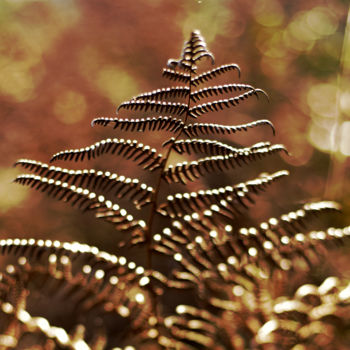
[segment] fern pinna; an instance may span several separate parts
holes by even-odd
[[[276,181],[286,177],[289,172],[282,170],[262,174],[244,181],[213,188],[205,187],[205,179],[216,178],[231,171],[238,173],[252,163],[285,151],[283,145],[261,142],[245,147],[235,146],[227,140],[236,134],[256,127],[267,126],[274,129],[270,121],[262,120],[236,125],[205,122],[206,115],[231,109],[253,96],[264,96],[264,92],[248,84],[230,83],[215,86],[215,81],[241,75],[237,64],[226,64],[199,74],[197,64],[207,59],[214,65],[214,57],[199,32],[195,31],[186,43],[179,60],[171,59],[163,73],[164,78],[172,80],[174,85],[138,95],[120,105],[114,118],[98,117],[91,123],[96,126],[112,127],[126,134],[164,132],[171,135],[156,149],[135,139],[109,138],[79,149],[65,150],[54,155],[50,161],[81,161],[111,154],[134,162],[149,175],[144,182],[140,177],[129,178],[121,173],[91,169],[72,170],[27,159],[18,160],[16,164],[31,172],[17,177],[15,182],[32,187],[94,214],[98,218],[110,222],[121,235],[120,251],[114,255],[83,243],[28,239],[4,239],[0,241],[2,253],[16,257],[15,262],[8,265],[1,276],[1,331],[0,342],[2,348],[71,349],[295,349],[335,348],[337,328],[346,329],[349,318],[344,312],[350,305],[350,282],[332,277],[319,286],[307,284],[291,293],[293,277],[305,272],[325,252],[324,245],[350,234],[350,228],[307,231],[306,225],[320,213],[340,210],[336,203],[325,201],[306,204],[277,218],[268,218],[263,222],[254,224],[253,215],[249,215],[255,197]],[[143,261],[134,262],[130,253],[134,247],[142,251]],[[52,302],[62,306],[58,315],[49,312]]]

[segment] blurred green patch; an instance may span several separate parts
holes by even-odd
[[[229,7],[230,3],[228,0],[206,0],[200,1],[188,1],[184,7],[184,10],[177,22],[182,30],[184,37],[187,37],[192,30],[199,29],[204,37],[205,37],[208,44],[212,42],[218,34],[224,33],[227,25],[235,20],[235,13],[230,11]]]
[[[87,105],[85,97],[80,93],[76,91],[71,90],[67,90],[62,93],[56,97],[56,100],[53,109],[54,109],[54,113],[59,120],[66,124],[73,124],[81,120],[85,116]]]
[[[29,189],[12,183],[14,179],[18,173],[18,170],[11,168],[7,168],[3,167],[5,168],[0,168],[0,212],[4,213],[10,209],[19,205],[22,201],[26,199],[27,195],[28,195]]]
[[[100,69],[97,73],[96,83],[99,90],[113,103],[118,104],[122,101],[130,99],[130,96],[137,95],[140,90],[136,82],[131,75],[130,75],[123,69],[116,66],[105,66]]]

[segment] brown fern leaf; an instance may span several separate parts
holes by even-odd
[[[238,72],[239,77],[240,75],[240,69],[238,65],[236,64],[225,64],[196,76],[191,79],[191,84],[195,86],[197,86],[202,83],[207,82],[213,79],[219,75],[221,75],[225,73],[233,70],[237,70]]]
[[[116,204],[109,200],[106,200],[104,196],[100,195],[99,196],[85,188],[73,186],[59,180],[50,179],[36,175],[28,174],[17,176],[14,181],[17,183],[28,186],[41,191],[55,198],[69,203],[73,206],[77,206],[79,209],[96,211],[96,217],[105,219],[105,220],[113,223],[117,229],[126,230],[139,226],[143,226],[143,221],[134,220],[133,216],[129,214],[117,204]]]
[[[118,175],[114,173],[98,171],[91,169],[76,170],[64,169],[32,160],[21,159],[15,163],[15,166],[19,165],[36,173],[41,176],[51,179],[57,180],[68,183],[70,186],[74,185],[78,187],[86,187],[87,189],[100,190],[104,192],[112,192],[112,194],[118,198],[128,198],[139,208],[148,203],[149,203],[154,192],[153,188],[139,181],[138,179],[133,179]]]
[[[173,182],[180,182],[185,184],[189,181],[193,181],[207,173],[226,171],[242,164],[259,159],[262,157],[281,151],[286,152],[284,146],[276,144],[271,146],[265,146],[252,148],[248,151],[233,153],[223,156],[212,156],[200,159],[197,161],[178,163],[176,166],[170,165],[165,169],[162,175],[165,180],[170,183]]]
[[[224,349],[232,348],[233,344],[229,342],[229,338],[222,337],[222,333],[224,322],[221,318],[207,311],[202,308],[198,308],[190,305],[179,304],[176,308],[176,314],[169,316],[164,319],[164,325],[166,328],[167,336],[159,342],[161,346],[172,349],[205,349],[218,347]],[[193,344],[193,347],[189,348],[188,343]]]
[[[145,271],[143,267],[137,265],[131,261],[128,262],[124,256],[117,256],[101,250],[94,246],[77,242],[66,242],[37,239],[22,239],[17,238],[13,239],[4,239],[0,240],[0,253],[6,255],[14,255],[18,257],[24,256],[29,261],[39,261],[46,258],[52,265],[61,260],[63,256],[69,259],[69,265],[78,262],[83,267],[89,264],[89,268],[84,268],[84,275],[91,272],[95,273],[96,270],[101,269],[112,273],[118,271],[119,277],[123,276],[127,279],[135,278],[140,279]],[[49,258],[53,254],[56,258]],[[109,277],[104,275],[104,278]]]
[[[172,114],[180,116],[186,112],[187,112],[188,108],[187,104],[171,102],[163,101],[158,101],[136,100],[130,100],[123,103],[119,105],[117,109],[117,113],[122,109],[147,112],[148,111],[160,113]]]
[[[305,348],[310,346],[320,348],[334,349],[343,347],[342,339],[337,336],[337,332],[348,332],[349,319],[347,310],[349,309],[350,301],[350,286],[349,281],[340,279],[337,277],[332,276],[327,278],[318,286],[311,284],[304,284],[297,289],[293,297],[281,297],[273,301],[273,305],[270,316],[258,331],[255,337],[256,343],[262,346],[280,346],[280,344],[287,344],[290,346]]]
[[[290,212],[282,215],[279,219],[275,218],[271,218],[266,222],[260,224],[263,235],[267,231],[271,234],[276,235],[274,240],[280,240],[282,236],[292,237],[296,234],[305,229],[306,224],[309,223],[312,218],[317,216],[324,212],[335,212],[340,210],[340,206],[336,203],[331,201],[323,201],[319,202],[315,202],[306,204],[301,208],[295,211]],[[283,239],[286,241],[289,239],[285,238]]]
[[[148,100],[146,101],[152,100],[160,100],[170,98],[184,98],[188,96],[190,92],[190,88],[186,86],[177,86],[175,87],[171,87],[159,89],[149,92],[143,93],[134,97],[133,98],[133,99],[138,100]]]
[[[211,156],[214,155],[219,155],[226,156],[231,154],[235,154],[239,155],[248,154],[259,149],[265,149],[271,146],[270,142],[260,142],[249,147],[240,148],[236,148],[228,145],[224,143],[213,140],[193,139],[188,140],[177,140],[173,142],[173,149],[177,152],[181,154],[186,153],[191,154],[192,152],[197,153],[204,153]]]
[[[35,339],[36,345],[46,349],[63,347],[77,350],[82,347],[88,350],[90,348],[84,339],[68,333],[64,328],[51,325],[48,320],[42,317],[33,317],[29,312],[22,308],[18,308],[8,302],[0,301],[0,313],[2,321],[3,320],[9,319],[9,330],[0,335],[6,345],[6,348],[22,348],[24,342],[24,347],[27,341],[22,341],[22,337],[28,339],[28,335]],[[11,324],[17,324],[17,335],[15,336],[11,335]]]
[[[184,124],[182,120],[171,117],[163,116],[158,117],[135,119],[107,118],[102,117],[97,118],[92,121],[92,126],[97,125],[107,126],[111,123],[114,123],[113,129],[120,128],[120,130],[129,131],[135,131],[140,132],[140,131],[144,132],[145,130],[154,131],[164,130],[172,132],[177,132]]]
[[[262,125],[266,125],[270,126],[275,135],[275,130],[273,124],[268,120],[263,119],[252,122],[244,124],[231,126],[227,125],[223,125],[211,123],[195,123],[186,125],[182,130],[188,137],[195,137],[201,134],[233,134],[242,131],[246,131],[251,128]]]
[[[249,246],[245,246],[238,235],[233,235],[231,225],[217,223],[214,225],[208,219],[208,214],[204,215],[196,214],[196,215],[185,217],[183,221],[180,218],[174,221],[171,228],[165,228],[162,235],[157,235],[156,244],[154,249],[159,252],[171,256],[183,268],[173,270],[173,279],[168,279],[166,283],[178,283],[179,287],[183,283],[185,288],[196,288],[200,296],[206,299],[210,292],[207,288],[210,288],[209,280],[220,280],[223,286],[227,283],[244,283],[249,289],[256,282],[258,277],[250,267],[255,260],[251,255],[252,251]],[[211,229],[203,231],[202,227],[203,223],[211,227]],[[229,236],[222,233],[224,232],[229,233]]]
[[[143,267],[139,266],[122,256],[118,257],[86,244],[63,242],[46,240],[22,239],[0,240],[0,249],[3,254],[19,256],[17,266],[11,265],[3,275],[2,282],[11,289],[1,301],[11,301],[16,300],[16,308],[18,315],[26,302],[13,297],[18,291],[18,283],[16,286],[16,279],[21,280],[21,285],[28,291],[35,287],[34,291],[48,296],[50,302],[60,302],[56,297],[63,299],[65,308],[67,308],[67,316],[71,317],[73,322],[87,323],[89,313],[102,319],[108,309],[108,317],[112,317],[118,326],[118,332],[122,327],[124,335],[129,334],[128,340],[132,342],[132,328],[138,329],[149,328],[147,321],[151,315],[150,296],[147,287],[149,280]],[[75,312],[69,316],[68,312],[70,304],[74,305]],[[76,349],[80,349],[83,344],[78,342],[77,333],[74,338],[77,343]],[[51,331],[59,331],[61,336],[65,334],[62,330],[55,327]],[[79,314],[84,314],[84,319],[79,319]],[[47,321],[44,329],[49,330]],[[119,341],[117,333],[114,341]],[[45,320],[41,317],[41,326]],[[113,343],[112,336],[108,343]],[[24,294],[24,298],[28,296],[28,292]],[[27,314],[26,320],[30,319]],[[9,283],[9,279],[14,281]],[[137,298],[132,297],[136,294]]]
[[[241,101],[247,99],[254,94],[257,98],[259,93],[266,94],[262,91],[264,90],[256,89],[253,90],[249,91],[240,95],[236,97],[210,102],[199,105],[194,106],[189,109],[189,113],[191,117],[196,118],[203,114],[210,112],[218,111],[235,106],[239,105]]]
[[[191,75],[187,73],[179,72],[169,68],[165,69],[163,69],[163,77],[179,82],[185,83],[189,83],[191,80]]]
[[[229,186],[208,190],[203,190],[196,192],[178,193],[173,195],[169,195],[166,202],[159,205],[158,212],[163,215],[173,217],[171,218],[179,217],[196,212],[200,212],[208,208],[213,208],[217,207],[216,211],[221,210],[229,214],[234,218],[240,207],[248,208],[244,201],[246,199],[252,202],[251,195],[252,193],[256,194],[268,185],[278,179],[289,174],[287,171],[280,171],[270,175],[264,174],[253,180],[234,186]]]
[[[136,161],[138,165],[143,165],[143,169],[146,169],[152,171],[162,166],[164,159],[162,155],[156,153],[156,150],[135,140],[128,140],[113,138],[115,139],[106,139],[84,148],[62,151],[56,154],[51,158],[51,162],[59,160],[66,160],[83,161],[86,156],[89,159],[101,156],[103,154],[117,154],[129,159]]]
[[[191,92],[190,97],[192,101],[197,102],[201,99],[215,96],[219,96],[225,93],[230,93],[239,91],[250,90],[256,90],[253,86],[245,84],[224,84],[226,85],[213,86],[205,88],[195,91]]]

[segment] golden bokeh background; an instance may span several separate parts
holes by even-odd
[[[200,0],[173,0],[1,0],[0,5],[0,137],[1,141],[0,178],[0,227],[2,237],[31,236],[83,241],[109,250],[113,237],[106,241],[100,236],[105,224],[97,223],[89,216],[34,191],[11,183],[20,170],[11,167],[18,158],[27,158],[47,162],[51,155],[61,150],[89,145],[106,136],[108,131],[90,127],[90,121],[96,116],[113,116],[117,105],[138,93],[159,88],[168,84],[160,75],[169,57],[178,57],[184,41],[193,29],[199,29],[216,57],[217,64],[239,63],[242,73],[241,81],[266,90],[270,99],[269,104],[262,99],[230,111],[227,116],[232,124],[270,118],[278,131],[275,138],[264,128],[250,132],[256,140],[269,140],[285,144],[291,154],[275,166],[290,169],[292,174],[278,194],[283,202],[296,203],[304,200],[324,198],[338,200],[344,207],[344,217],[338,219],[340,224],[349,222],[350,192],[350,28],[347,0]],[[265,207],[257,208],[264,214],[277,203],[267,203]],[[243,136],[250,142],[250,133]]]

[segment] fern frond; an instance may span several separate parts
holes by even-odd
[[[123,276],[130,281],[132,276],[139,279],[142,278],[145,271],[142,266],[137,266],[133,261],[129,261],[123,256],[117,256],[101,250],[94,246],[77,242],[62,242],[57,240],[27,239],[14,238],[16,239],[0,239],[0,252],[4,255],[13,255],[19,257],[23,256],[31,261],[40,261],[40,259],[47,259],[53,264],[59,261],[62,257],[66,257],[72,263],[78,262],[84,267],[87,263],[90,268],[85,270],[84,275],[88,270],[94,272],[99,269],[112,272],[118,271],[119,277]],[[55,255],[55,258],[50,259],[50,255]],[[109,276],[102,276],[105,278]]]
[[[191,80],[191,75],[187,73],[179,72],[169,68],[165,69],[163,69],[163,77],[179,82],[185,83],[189,83]]]
[[[187,343],[193,344],[193,349],[203,349],[214,348],[219,345],[220,348],[228,348],[227,339],[223,339],[218,333],[220,328],[222,328],[222,320],[217,316],[203,309],[188,305],[179,304],[176,308],[176,314],[169,316],[164,319],[164,323],[169,333],[168,337],[165,337],[160,344],[171,349],[187,349]]]
[[[254,89],[240,95],[236,97],[205,103],[200,105],[196,105],[190,108],[189,111],[190,116],[196,118],[203,114],[210,112],[218,111],[223,109],[228,108],[234,107],[240,104],[240,102],[244,100],[249,98],[250,96],[254,95],[258,98],[258,93],[264,93],[263,90],[258,89]]]
[[[348,312],[350,301],[350,286],[349,281],[341,280],[337,277],[332,276],[327,278],[318,286],[311,284],[305,284],[299,287],[293,296],[289,298],[283,297],[273,301],[272,309],[270,316],[258,331],[255,337],[256,343],[262,346],[266,345],[271,346],[280,346],[280,344],[286,344],[296,347],[305,347],[305,344],[318,344],[320,348],[324,347],[318,339],[325,339],[325,334],[329,340],[334,339],[329,348],[333,349],[340,347],[334,335],[335,332],[342,330],[346,332],[349,319]]]
[[[220,280],[223,288],[228,283],[241,283],[250,289],[259,278],[251,268],[251,260],[249,256],[251,246],[245,246],[238,235],[233,234],[231,225],[226,225],[222,226],[222,223],[211,224],[207,214],[203,215],[196,214],[191,216],[185,217],[182,222],[180,218],[173,222],[173,226],[163,230],[163,235],[158,235],[160,236],[154,248],[158,252],[172,257],[182,268],[182,270],[177,269],[173,271],[174,283],[183,283],[184,288],[194,288],[198,289],[199,294],[206,298],[205,294],[210,295],[210,291],[206,290],[209,286],[208,282],[211,280]],[[203,222],[211,225],[210,231],[202,228]],[[226,235],[222,235],[222,230],[226,232]]]
[[[160,167],[164,163],[164,159],[161,154],[157,154],[155,149],[141,143],[135,140],[128,140],[113,138],[115,139],[106,139],[84,148],[62,151],[53,155],[50,161],[65,160],[83,161],[85,158],[89,159],[101,156],[103,154],[116,154],[132,160],[137,161],[137,165],[143,165],[143,169],[148,169],[152,171]]]
[[[2,276],[2,280],[11,290],[8,296],[3,297],[2,301],[13,300],[13,294],[18,294],[18,286],[15,282],[7,283],[8,279],[20,280],[20,285],[30,291],[34,283],[36,293],[46,294],[51,303],[57,295],[64,300],[64,305],[69,309],[72,304],[75,311],[71,316],[73,322],[85,323],[88,319],[90,313],[96,317],[102,316],[101,321],[106,313],[118,324],[118,330],[123,329],[124,338],[127,334],[132,344],[136,344],[132,328],[143,329],[145,333],[149,327],[147,322],[151,314],[151,307],[149,291],[147,287],[149,280],[143,267],[139,266],[122,256],[118,257],[86,244],[63,242],[46,240],[22,239],[0,240],[0,249],[2,253],[18,256],[19,265],[12,265]],[[17,314],[27,302],[19,300],[15,303]],[[48,329],[48,323],[41,317],[41,325]],[[138,302],[134,297],[135,293],[142,298],[142,303]],[[75,334],[74,339],[79,344],[79,334]],[[79,319],[79,314],[84,314],[84,319]],[[95,343],[89,338],[89,346]],[[140,339],[146,335],[139,334]],[[24,293],[24,297],[28,297],[28,293]],[[116,340],[119,334],[115,334]],[[113,337],[109,338],[110,343]]]
[[[280,171],[270,175],[264,174],[253,180],[233,186],[222,187],[209,190],[203,190],[196,192],[178,193],[173,195],[169,195],[166,202],[159,205],[158,212],[165,216],[169,216],[173,218],[179,216],[179,217],[196,212],[200,212],[204,210],[216,207],[230,214],[234,217],[234,213],[238,211],[240,207],[247,207],[243,200],[246,199],[252,201],[250,197],[252,193],[257,193],[262,190],[268,185],[281,177],[289,175],[288,171]]]
[[[229,154],[224,156],[213,156],[200,159],[197,161],[178,163],[176,166],[170,165],[165,169],[162,175],[165,180],[170,183],[173,182],[181,182],[185,184],[189,181],[193,181],[207,173],[226,171],[242,164],[255,160],[260,159],[265,156],[273,154],[277,152],[286,151],[283,145],[276,144],[271,146],[263,144],[260,148],[258,143],[256,147],[252,146],[249,151],[238,152]]]
[[[224,84],[226,85],[213,86],[205,88],[195,91],[191,92],[190,97],[192,101],[197,102],[201,99],[221,95],[225,93],[230,93],[239,91],[250,90],[256,90],[253,86],[245,84]]]
[[[97,118],[92,121],[92,126],[97,125],[107,126],[111,123],[114,123],[113,129],[119,128],[125,131],[134,131],[143,132],[146,130],[153,131],[164,130],[172,132],[177,132],[184,124],[182,120],[171,117],[163,116],[158,117],[135,119],[107,118],[102,117]]]
[[[261,223],[261,230],[264,232],[274,233],[277,237],[277,241],[283,236],[291,237],[300,232],[299,230],[304,229],[305,225],[314,217],[324,212],[330,212],[339,211],[341,207],[337,203],[330,201],[322,201],[320,202],[316,202],[304,204],[303,207],[297,210],[281,215],[279,219],[275,218],[270,218],[267,222]]]
[[[186,86],[178,86],[174,87],[171,87],[159,89],[149,92],[143,93],[132,98],[135,100],[160,100],[170,98],[184,98],[188,96],[190,92],[190,88]]]
[[[122,109],[137,111],[141,111],[145,112],[149,111],[153,112],[170,114],[181,115],[188,110],[187,104],[171,102],[163,101],[158,101],[136,100],[130,100],[123,103],[119,105],[117,109],[117,113]]]
[[[78,187],[84,187],[95,190],[101,190],[105,192],[111,192],[118,198],[130,198],[138,208],[150,202],[152,195],[154,191],[152,187],[140,182],[138,179],[133,179],[118,175],[114,173],[98,171],[91,169],[78,170],[64,169],[32,160],[20,159],[15,164],[15,166],[19,165],[36,173],[41,176],[68,183],[70,186],[74,185]]]
[[[17,338],[9,334],[0,334],[3,343],[7,345],[6,348],[10,345],[11,348],[15,348],[20,342],[20,335],[24,334],[37,333],[51,342],[47,343],[47,347],[51,346],[68,348],[74,350],[78,350],[83,348],[87,350],[91,349],[84,339],[78,338],[73,335],[68,334],[64,328],[53,326],[48,322],[48,320],[42,317],[32,317],[26,310],[17,308],[10,303],[0,301],[0,312],[3,313],[3,320],[7,317],[11,316],[14,324],[16,320],[21,329],[20,334],[17,330]]]
[[[73,206],[78,206],[79,209],[96,211],[96,217],[105,219],[105,220],[113,223],[117,229],[128,230],[136,226],[140,226],[140,221],[135,221],[132,215],[128,214],[126,210],[121,208],[118,204],[114,204],[110,200],[106,200],[104,196],[100,195],[99,196],[85,188],[73,186],[59,180],[50,179],[36,175],[27,174],[18,176],[14,181],[17,183],[28,186],[41,191],[55,198],[69,203]]]
[[[252,122],[244,124],[231,126],[227,125],[223,125],[211,123],[195,123],[186,125],[182,130],[189,137],[195,137],[201,134],[233,134],[242,131],[246,131],[251,128],[262,125],[266,125],[270,126],[275,135],[275,130],[273,124],[268,120],[259,120]]]
[[[196,76],[191,79],[191,84],[195,86],[197,86],[202,83],[209,81],[220,75],[233,70],[237,70],[238,72],[238,76],[240,76],[240,69],[238,65],[236,64],[225,64]]]
[[[195,139],[191,139],[189,140],[177,140],[173,142],[173,149],[177,152],[181,154],[186,153],[191,154],[192,152],[197,153],[204,153],[208,155],[219,155],[226,156],[231,154],[235,154],[239,155],[248,154],[259,149],[265,149],[272,145],[268,142],[260,142],[249,147],[239,148],[233,147],[221,142],[213,140]]]
[[[339,204],[335,202],[331,201],[321,201],[317,202],[308,203],[304,204],[302,208],[298,210],[290,212],[281,216],[279,222],[277,223],[273,221],[274,226],[278,226],[286,232],[295,232],[301,228],[303,228],[309,220],[325,212],[336,212],[342,210]]]

